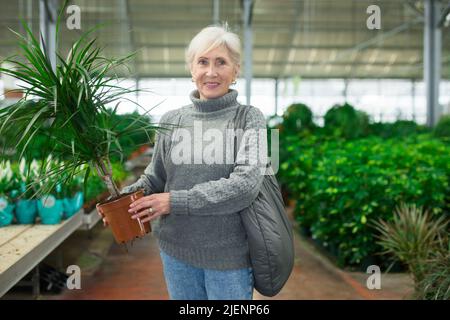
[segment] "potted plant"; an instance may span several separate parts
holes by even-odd
[[[0,227],[5,226],[11,224],[14,218],[14,211],[15,205],[13,201],[16,186],[15,179],[11,165],[10,161],[1,161],[0,164]]]
[[[407,268],[414,282],[414,294],[413,298],[420,299],[441,299],[446,300],[450,299],[450,253],[449,230],[450,221],[446,215],[442,215],[437,218],[433,218],[428,210],[424,210],[423,207],[417,207],[415,204],[409,205],[402,202],[396,209],[394,216],[391,221],[378,220],[373,222],[373,227],[378,231],[377,238],[379,239],[378,243],[382,246],[384,250],[381,254],[389,254],[394,261],[399,261],[407,266]]]
[[[33,224],[37,216],[37,207],[36,200],[31,198],[34,193],[33,188],[27,190],[27,186],[32,185],[39,173],[39,169],[37,161],[33,160],[28,165],[25,158],[22,158],[17,169],[17,174],[19,178],[20,182],[19,190],[21,194],[17,201],[16,206],[16,219],[19,224]]]
[[[63,217],[63,198],[61,182],[59,176],[49,175],[43,178],[38,180],[39,188],[46,190],[48,191],[44,194],[41,194],[37,202],[37,208],[41,223],[44,224],[56,224],[60,223]],[[50,172],[61,166],[61,163],[58,161],[53,159],[51,155],[49,155],[46,160],[45,172]],[[46,186],[52,186],[51,189],[46,188]]]
[[[82,208],[84,200],[84,194],[82,190],[82,182],[83,176],[80,174],[78,174],[73,177],[73,179],[69,179],[67,183],[63,184],[62,183],[63,203],[64,218],[69,218],[78,212]],[[67,180],[67,177],[63,177],[63,180]]]
[[[28,147],[33,144],[34,137],[38,135],[46,136],[45,152],[63,160],[60,165],[46,172],[47,178],[65,176],[63,183],[67,183],[82,171],[81,167],[88,164],[88,168],[84,173],[84,186],[89,177],[91,170],[96,170],[108,189],[111,196],[109,200],[97,206],[101,214],[105,216],[117,241],[123,243],[149,232],[150,224],[143,225],[131,219],[127,209],[132,201],[144,195],[142,190],[129,194],[122,195],[112,177],[112,169],[110,158],[113,154],[123,155],[119,139],[138,133],[143,133],[150,137],[157,129],[165,129],[148,122],[146,115],[151,109],[142,114],[133,113],[134,120],[124,128],[120,126],[120,118],[116,117],[118,105],[127,95],[141,89],[124,88],[116,83],[119,79],[115,72],[118,68],[126,67],[126,63],[133,55],[118,59],[112,59],[102,56],[102,50],[96,44],[96,39],[88,40],[94,29],[82,34],[65,57],[58,50],[56,68],[52,69],[49,56],[41,47],[27,25],[23,23],[26,36],[17,34],[22,54],[20,58],[14,57],[6,59],[15,69],[0,68],[1,72],[12,76],[28,84],[20,88],[24,91],[24,97],[17,102],[0,110],[0,135],[7,134],[6,147],[12,147],[19,151],[19,158],[27,154]],[[45,195],[56,186],[57,179],[50,179],[48,184],[42,186],[36,193]],[[60,18],[57,19],[56,38],[59,33]],[[107,105],[115,105],[110,110]],[[45,161],[41,167],[45,167]]]

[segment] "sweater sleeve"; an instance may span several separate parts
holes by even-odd
[[[170,213],[178,215],[213,215],[230,214],[238,212],[247,207],[252,203],[258,194],[263,178],[261,159],[258,155],[261,154],[261,150],[267,151],[266,121],[262,112],[258,108],[251,107],[247,114],[242,141],[238,151],[235,163],[234,168],[229,177],[197,184],[189,190],[174,190],[170,191]]]
[[[134,183],[125,187],[121,190],[121,194],[133,192],[140,189],[144,189],[144,195],[149,195],[155,193],[159,193],[164,191],[166,180],[166,172],[164,164],[164,159],[165,145],[164,140],[167,133],[161,132],[157,132],[155,136],[155,147],[153,151],[152,159],[150,163],[146,168],[144,172],[138,180]],[[168,119],[168,112],[161,117],[160,124],[165,124]]]

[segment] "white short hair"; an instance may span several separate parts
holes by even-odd
[[[227,24],[220,26],[215,25],[209,26],[201,30],[191,41],[186,51],[186,63],[189,70],[191,69],[192,63],[197,55],[206,53],[216,48],[223,46],[228,49],[232,61],[236,66],[240,65],[241,49],[241,43],[238,35],[230,31]]]

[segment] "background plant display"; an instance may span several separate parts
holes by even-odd
[[[450,215],[450,146],[443,140],[437,139],[418,125],[402,122],[387,124],[393,128],[409,128],[402,130],[392,130],[389,138],[377,135],[369,123],[357,121],[354,114],[349,117],[355,121],[342,121],[353,126],[362,126],[361,131],[354,127],[354,132],[366,132],[358,137],[346,135],[344,130],[335,130],[339,123],[334,122],[331,129],[326,127],[310,130],[285,131],[280,137],[280,182],[288,192],[290,198],[296,200],[295,215],[304,233],[313,238],[335,256],[341,266],[365,266],[369,264],[386,265],[385,261],[376,254],[382,250],[375,240],[375,231],[369,222],[381,218],[391,221],[396,206],[403,202],[415,204],[429,210],[433,216]],[[348,104],[339,119],[352,113]],[[339,112],[338,107],[333,113]]]
[[[15,194],[17,191],[17,180],[13,173],[10,161],[1,161],[0,164],[0,227],[3,226],[8,225],[12,222],[13,218],[13,212],[15,205],[13,201]]]
[[[122,148],[122,152],[118,152],[118,145],[111,145],[111,151],[115,150],[111,155],[111,162],[117,162],[129,158],[135,150],[136,150],[141,146],[150,146],[154,140],[154,132],[149,132],[149,135],[142,132],[136,132],[129,135],[122,135],[118,137],[119,144]],[[26,149],[26,158],[43,160],[48,157],[48,149],[47,145],[49,132],[36,134]],[[118,123],[117,129],[120,131],[125,129],[127,126],[132,125],[134,120],[138,117],[138,113],[136,112],[129,114],[111,114],[111,118],[114,118],[113,122]],[[6,136],[0,137],[0,148],[5,149],[5,144]],[[142,117],[146,122],[151,123],[152,119],[149,115]],[[3,155],[4,158],[13,160],[16,157]],[[109,110],[110,114],[113,110]]]
[[[6,136],[4,147],[18,150],[17,158],[29,156],[30,146],[41,143],[44,155],[52,154],[63,162],[46,171],[46,183],[37,188],[36,195],[43,195],[55,190],[59,176],[65,177],[63,184],[70,183],[80,172],[83,166],[88,165],[83,181],[87,181],[93,168],[106,185],[111,196],[118,197],[120,192],[113,178],[111,159],[116,156],[123,160],[123,148],[121,140],[144,135],[150,142],[156,129],[163,129],[151,123],[146,115],[150,110],[143,115],[136,113],[130,115],[126,118],[117,116],[118,105],[126,96],[139,90],[123,88],[118,85],[118,78],[113,74],[116,68],[126,67],[125,63],[130,59],[131,55],[120,59],[110,59],[101,55],[101,49],[96,46],[96,40],[87,39],[94,30],[82,34],[72,46],[65,59],[61,52],[57,52],[57,63],[55,71],[51,66],[50,59],[26,24],[22,24],[27,35],[17,34],[22,52],[22,57],[12,57],[5,60],[14,66],[13,70],[0,68],[1,72],[16,78],[26,83],[24,87],[25,97],[17,102],[0,110],[0,134]],[[60,16],[59,16],[56,35],[58,41]],[[38,142],[36,137],[45,137],[44,141]],[[115,105],[113,109],[106,106]],[[46,166],[45,159],[42,167]]]
[[[69,218],[80,210],[85,201],[96,200],[108,190],[102,180],[98,175],[94,173],[86,185],[86,191],[84,191],[83,179],[88,166],[81,167],[80,172],[71,179],[69,184],[64,182],[68,177],[62,176],[54,182],[40,178],[40,168],[44,163],[44,161],[34,159],[28,163],[24,157],[19,163],[4,161],[0,161],[0,226],[6,226],[13,223],[24,224],[32,224],[37,222],[37,216],[41,217],[38,222],[46,224],[53,224],[58,223],[63,219]],[[112,163],[113,169],[113,179],[118,182],[122,182],[128,177],[128,173],[123,169],[123,165],[119,162]],[[54,184],[55,188],[50,190],[48,194],[37,197],[32,197],[35,193],[34,187],[50,183]],[[45,170],[51,170],[55,167],[62,165],[59,160],[48,157],[45,162],[46,167]],[[45,209],[45,204],[53,208],[54,209]]]

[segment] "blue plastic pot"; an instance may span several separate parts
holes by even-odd
[[[37,207],[36,200],[20,200],[17,202],[16,211],[16,218],[18,223],[21,224],[34,224],[37,216]]]
[[[15,206],[14,204],[10,204],[6,198],[2,197],[0,197],[0,227],[6,226],[11,224],[15,215],[13,213]]]
[[[38,200],[37,204],[38,212],[42,224],[60,224],[63,214],[63,205],[62,200],[56,198],[52,195],[48,195],[50,196],[45,196]]]
[[[84,198],[83,193],[81,192],[77,192],[74,197],[70,198],[67,198],[63,199],[64,215],[65,218],[68,218],[72,216],[78,212],[81,208],[83,204]]]

